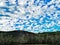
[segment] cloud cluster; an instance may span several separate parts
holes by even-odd
[[[58,31],[60,30],[59,26],[60,28],[60,9],[59,0],[50,0],[52,1],[42,0],[43,1],[39,0],[7,0],[9,1],[5,0],[4,1],[0,1],[1,2],[0,7],[0,11],[1,9],[0,14],[0,31],[11,31],[18,30],[22,30],[35,33],[47,32],[51,31],[49,32]]]

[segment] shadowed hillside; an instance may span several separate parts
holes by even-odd
[[[59,45],[60,43],[60,32],[56,32],[50,33],[52,32],[48,33],[44,33],[36,34],[24,31],[14,31],[12,32],[0,32],[0,43],[1,45],[6,44],[24,44],[29,43],[27,44],[31,43],[29,44],[33,43],[31,44],[35,43],[34,44],[36,43],[41,44],[58,44]]]

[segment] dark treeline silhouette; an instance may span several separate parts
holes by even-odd
[[[37,44],[35,43],[40,44],[58,44],[59,45],[60,43],[60,32],[52,32],[40,33],[37,34],[29,32],[23,31],[14,31],[10,32],[0,32],[0,43],[1,45],[6,44],[10,45],[8,44],[12,45],[13,44],[28,44],[26,43],[31,44]]]

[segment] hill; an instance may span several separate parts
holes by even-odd
[[[60,44],[60,32],[51,32],[43,33],[39,33],[37,34],[24,31],[13,31],[11,32],[0,32],[0,44],[3,44],[1,45],[6,44],[28,44],[26,43],[31,44],[37,44],[35,43],[40,44]]]

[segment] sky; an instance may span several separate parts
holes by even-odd
[[[7,31],[21,30],[30,32],[37,33],[49,32],[53,32],[60,31],[60,0],[21,0],[23,1],[19,0],[0,0],[0,31],[4,31],[9,32]]]

